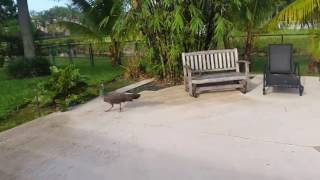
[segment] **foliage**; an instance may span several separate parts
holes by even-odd
[[[1,0],[0,3],[0,26],[5,23],[7,22],[5,21],[11,20],[17,17],[17,8],[15,2],[11,0]]]
[[[220,40],[227,36],[231,28],[228,14],[239,5],[239,1],[235,0],[231,0],[227,2],[223,1],[208,1],[204,0],[200,1],[175,0],[169,1],[162,1],[158,0],[154,1],[148,0],[143,1],[125,1],[126,7],[130,7],[128,10],[123,12],[113,28],[116,36],[130,38],[135,37],[144,41],[147,47],[145,58],[145,62],[149,62],[148,67],[160,78],[171,80],[176,80],[180,78],[182,64],[180,58],[182,52],[192,51],[217,48]]]
[[[1,0],[0,3],[0,56],[12,56],[13,54],[18,55],[23,54],[23,51],[21,51],[22,41],[21,43],[19,27],[17,19],[17,7],[15,1],[9,0]]]
[[[289,24],[318,24],[320,19],[320,0],[296,0],[290,4],[286,7],[276,16],[271,20],[269,24],[269,28],[274,28],[279,24],[277,23],[281,22]]]
[[[99,42],[97,43],[104,42],[109,38],[107,38],[112,32],[112,28],[120,13],[123,9],[121,5],[121,1],[115,0],[97,0],[93,1],[89,0],[72,0],[72,4],[80,9],[84,19],[80,22],[76,22],[67,20],[60,20],[53,26],[58,26],[63,27],[69,29],[73,38],[81,39],[84,37],[92,43]],[[114,36],[111,39],[112,42],[110,48],[111,54],[113,58],[113,64],[117,65],[121,64],[121,51],[123,46],[118,37]]]
[[[268,28],[271,29],[277,28],[279,25],[298,25],[301,27],[305,26],[310,27],[313,29],[316,29],[315,32],[311,33],[312,38],[311,39],[310,43],[308,43],[308,51],[311,55],[311,57],[312,61],[319,62],[320,60],[320,47],[319,42],[320,36],[318,30],[319,32],[320,14],[320,0],[296,0],[283,9],[283,10],[268,23]]]
[[[7,70],[9,75],[15,78],[23,78],[35,76],[42,76],[49,75],[50,73],[50,68],[49,70],[50,64],[50,63],[48,59],[41,57],[37,57],[35,58],[30,59],[22,58],[16,58],[9,60],[8,67],[7,65]]]
[[[242,3],[239,10],[238,16],[235,16],[235,24],[237,25],[238,29],[245,32],[247,37],[246,38],[245,45],[244,60],[251,61],[251,53],[254,41],[254,37],[253,35],[254,31],[261,31],[261,29],[268,19],[271,17],[279,2],[279,0],[245,0],[247,1],[242,1]]]
[[[4,68],[0,68],[0,95],[0,122],[8,118],[8,116],[17,110],[19,110],[31,101],[35,95],[35,88],[38,83],[42,81],[47,81],[49,77],[41,77],[18,79],[13,79],[8,76]],[[113,67],[110,59],[96,57],[95,62],[96,66],[91,67],[88,59],[84,58],[74,58],[74,63],[76,67],[80,69],[80,73],[90,78],[85,80],[89,85],[88,93],[92,94],[97,93],[97,86],[103,82],[107,82],[111,81],[122,74],[122,70],[119,66],[118,68]],[[69,60],[66,58],[56,58],[56,64],[60,67],[65,67],[69,64]],[[113,90],[111,86],[105,86],[109,89]],[[20,119],[15,119],[21,121],[22,120],[20,115]],[[0,130],[1,128],[1,122],[0,124]]]
[[[138,79],[142,77],[146,72],[146,63],[143,62],[145,61],[140,60],[141,56],[139,56],[135,55],[137,56],[132,56],[132,57],[128,59],[124,67],[125,69],[124,77],[127,79]]]
[[[60,69],[54,66],[50,67],[51,75],[47,81],[38,84],[38,90],[40,91],[39,100],[40,104],[44,106],[47,105],[52,105],[56,106],[61,109],[64,110],[70,106],[70,105],[82,103],[83,98],[87,96],[86,91],[88,87],[87,83],[85,81],[85,77],[80,74],[79,70],[75,66],[71,64],[64,68]]]
[[[19,79],[12,79],[8,77],[3,68],[0,68],[0,95],[0,131],[12,128],[18,125],[32,120],[38,116],[38,114],[35,110],[34,106],[30,106],[30,101],[34,99],[36,86],[39,82],[43,81],[47,81],[50,77],[42,77]],[[85,58],[75,58],[74,63],[76,67],[80,69],[81,74],[91,78],[85,80],[89,85],[87,92],[90,95],[81,100],[86,100],[91,97],[91,94],[97,96],[98,85],[104,82],[109,82],[120,76],[122,74],[122,70],[120,67],[114,68],[109,58],[96,57],[95,60],[96,66],[92,67],[89,64],[89,60]],[[126,82],[116,80],[112,83],[105,86],[109,92],[111,91],[129,84],[130,82],[124,81]],[[68,58],[58,58],[56,59],[58,67],[66,67],[69,63]],[[45,115],[46,114],[55,111],[55,107],[41,107],[41,114]]]
[[[4,60],[5,60],[3,56],[0,55],[0,68],[2,68],[4,64]]]
[[[57,6],[49,9],[50,10],[46,10],[39,12],[32,11],[31,14],[32,18],[35,23],[44,27],[45,27],[49,24],[51,24],[55,22],[56,21],[65,21],[78,22],[82,22],[83,20],[83,15],[78,8],[75,7],[70,5],[67,5],[67,7],[61,7]]]
[[[314,32],[314,36],[312,36],[310,45],[308,47],[308,52],[310,53],[312,61],[314,61],[320,63],[320,34],[316,32],[315,34]]]

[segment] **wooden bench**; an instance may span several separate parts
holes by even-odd
[[[237,49],[226,49],[224,50],[215,50],[196,52],[186,53],[182,53],[183,68],[184,74],[184,83],[186,91],[193,97],[197,97],[199,93],[207,91],[230,90],[236,89],[240,89],[242,93],[246,93],[247,89],[247,81],[249,78],[249,63],[246,61],[239,61],[238,57],[238,53]],[[240,63],[245,63],[245,73],[240,73]]]

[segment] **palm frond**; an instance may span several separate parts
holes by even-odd
[[[318,16],[313,16],[314,13],[320,9],[320,0],[296,0],[288,6],[282,10],[279,14],[270,21],[268,25],[269,28],[274,28],[281,22],[289,24],[304,24],[308,23],[313,20],[319,21],[320,17]]]

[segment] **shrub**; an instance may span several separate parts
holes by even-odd
[[[49,75],[50,73],[50,63],[48,59],[42,57],[38,57],[33,59],[19,58],[11,59],[8,64],[7,69],[9,75],[15,78],[20,78],[36,76],[42,76]]]
[[[4,57],[2,56],[0,56],[0,67],[1,69],[4,65]]]
[[[51,73],[50,79],[45,82],[39,83],[38,86],[40,92],[39,99],[41,106],[48,105],[53,105],[62,110],[66,110],[69,106],[81,103],[89,96],[87,89],[89,87],[85,81],[86,77],[81,75],[78,69],[73,65],[69,65],[63,69],[59,69],[53,65],[50,69]]]

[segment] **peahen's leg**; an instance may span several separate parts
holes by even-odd
[[[122,111],[121,104],[120,102],[120,113]]]
[[[107,110],[104,112],[109,112],[113,107],[115,105],[111,104],[111,107]]]

